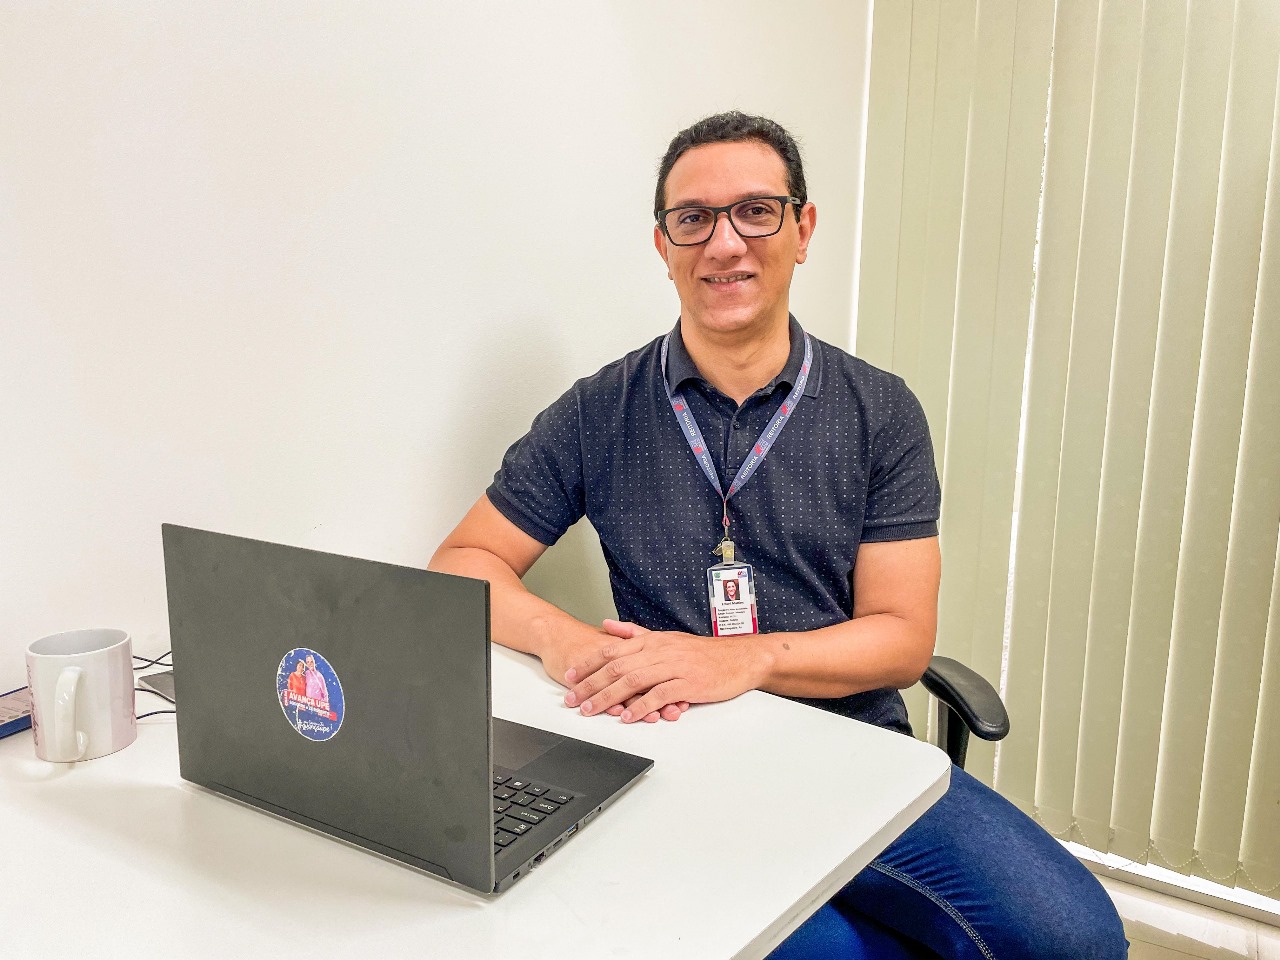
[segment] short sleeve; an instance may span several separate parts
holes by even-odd
[[[900,377],[893,377],[892,400],[884,420],[878,424],[871,441],[871,465],[868,496],[862,539],[866,542],[918,539],[937,535],[941,494],[927,421],[919,401]]]
[[[528,433],[509,448],[486,494],[494,507],[519,528],[543,544],[552,545],[585,514],[585,504],[579,409],[576,392],[572,389],[536,417]]]

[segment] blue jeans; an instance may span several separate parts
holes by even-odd
[[[962,960],[1109,960],[1126,957],[1128,946],[1118,914],[1101,884],[1045,830],[1005,799],[954,765],[947,794],[770,955],[769,960],[943,958]]]

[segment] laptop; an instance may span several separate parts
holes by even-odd
[[[162,527],[181,777],[209,790],[488,895],[508,889],[607,807],[653,765],[653,761],[491,716],[489,582],[167,524]]]

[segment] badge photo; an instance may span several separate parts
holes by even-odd
[[[730,636],[754,634],[758,632],[758,620],[752,567],[746,563],[718,564],[708,569],[708,585],[712,632],[713,636]]]

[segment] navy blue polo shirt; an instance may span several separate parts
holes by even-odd
[[[535,539],[551,546],[585,514],[599,534],[619,618],[648,628],[711,635],[706,573],[721,532],[721,500],[701,470],[677,422],[664,388],[659,338],[582,380],[536,417],[529,432],[510,447],[486,495],[502,514]],[[754,565],[760,632],[808,631],[851,619],[852,575],[860,543],[936,536],[941,494],[923,408],[902,380],[811,336],[815,358],[805,392],[760,468],[728,503],[738,560]],[[780,375],[738,405],[702,378],[682,342],[679,323],[671,335],[667,371],[672,389],[682,389],[707,443],[724,489],[794,384],[804,357],[803,332],[791,317],[789,359]],[[795,699],[841,714],[909,732],[900,693],[887,688],[836,699]]]

